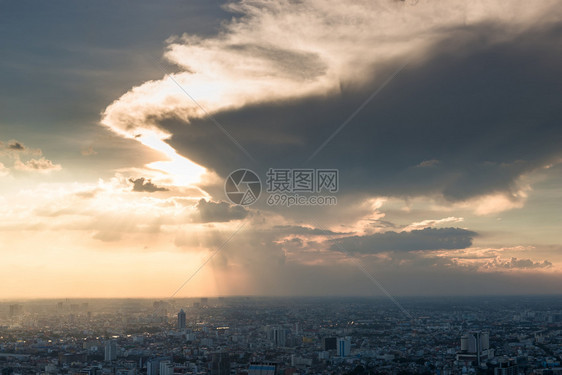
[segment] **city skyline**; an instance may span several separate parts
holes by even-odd
[[[148,375],[275,375],[334,374],[338,375],[427,374],[556,374],[561,371],[560,329],[562,322],[561,298],[540,296],[402,298],[411,316],[407,316],[386,298],[361,297],[357,298],[260,298],[182,299],[171,301],[141,299],[71,300],[40,300],[11,305],[0,303],[0,368],[9,375],[45,373]],[[176,312],[185,311],[186,327],[178,327]]]
[[[66,0],[50,5],[24,1],[0,3],[1,56],[0,67],[0,241],[3,283],[0,300],[35,298],[171,298],[233,296],[396,296],[560,294],[562,283],[562,107],[559,100],[562,89],[562,13],[556,0],[514,1],[502,5],[479,1],[359,1],[350,6],[330,0],[293,1],[191,1],[92,3],[86,8]],[[318,186],[282,191],[271,177],[307,172]],[[259,179],[242,201],[236,201],[236,170],[248,170]],[[279,193],[306,198],[306,202],[288,207],[272,199]]]

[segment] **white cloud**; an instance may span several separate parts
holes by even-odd
[[[5,143],[0,142],[0,156],[6,156],[11,160],[13,160],[13,167],[15,170],[48,173],[52,171],[57,171],[62,169],[61,164],[56,164],[42,156],[42,151],[39,149],[31,148],[16,140],[11,140]],[[32,158],[22,162],[22,155],[28,156],[35,156],[40,158]],[[4,164],[0,163],[0,176],[5,175]]]
[[[442,224],[449,223],[458,223],[464,220],[462,217],[455,217],[451,216],[446,218],[440,219],[431,219],[423,220],[419,222],[415,222],[407,226],[403,231],[408,231],[417,230],[425,228],[432,227]]]
[[[0,162],[0,177],[2,177],[7,176],[10,172],[9,168],[5,167],[5,165],[4,164]]]
[[[58,171],[62,169],[61,164],[53,164],[53,162],[42,157],[38,159],[32,159],[22,162],[18,157],[14,162],[14,168],[18,170],[25,171],[34,171],[42,173],[48,173],[52,171]]]
[[[466,202],[462,202],[455,205],[457,207],[471,208],[476,215],[487,215],[494,214],[514,209],[522,208],[526,201],[530,187],[528,187],[513,194],[499,193],[478,197]]]
[[[541,269],[549,271],[559,271],[558,267],[555,268],[553,262],[548,260],[536,260],[529,258],[520,258],[510,254],[523,252],[536,249],[532,246],[515,246],[511,247],[489,248],[480,248],[476,247],[458,250],[442,250],[420,254],[420,256],[431,258],[437,258],[449,261],[451,266],[462,267],[480,272],[505,272],[513,270],[537,270]]]

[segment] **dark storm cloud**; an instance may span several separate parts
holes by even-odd
[[[346,250],[344,251],[363,253],[374,253],[388,251],[404,251],[454,249],[463,249],[472,246],[472,239],[477,233],[459,228],[426,228],[422,230],[415,230],[408,232],[397,232],[391,231],[364,236],[354,236],[333,240],[332,250],[337,251]]]
[[[293,234],[294,235],[317,235],[321,236],[330,235],[334,235],[338,234],[339,235],[346,234],[348,233],[334,232],[330,230],[326,230],[295,225],[278,225],[272,227],[272,231],[280,236],[283,235]]]
[[[530,30],[501,42],[496,41],[498,35],[504,35],[504,30],[491,24],[449,30],[447,39],[433,45],[424,63],[411,64],[400,74],[335,137],[307,166],[339,168],[341,184],[340,194],[361,193],[401,196],[440,194],[453,201],[494,193],[503,193],[514,197],[518,191],[517,180],[521,175],[550,163],[562,156],[559,145],[562,140],[562,111],[557,93],[562,91],[562,30],[561,26]],[[300,167],[313,152],[403,61],[396,60],[373,66],[372,77],[366,77],[362,87],[348,85],[343,81],[340,95],[249,106],[242,109],[218,113],[214,116],[260,163],[254,166],[220,130],[207,120],[191,120],[189,126],[172,115],[158,123],[173,135],[170,144],[189,158],[213,169],[223,176],[236,168],[251,166],[263,175],[269,167]]]
[[[291,257],[302,257],[307,252],[307,245],[299,238],[279,242],[274,232],[255,230],[248,226],[229,241],[227,245],[221,248],[221,267],[239,266],[255,287],[254,292],[258,294],[275,295],[279,294],[300,295],[349,295],[382,294],[381,290],[356,266],[350,263],[321,262],[325,257],[345,255],[337,247],[331,252],[324,253],[314,252],[314,264],[307,264],[292,260]],[[462,264],[450,257],[437,257],[429,253],[398,251],[389,259],[382,259],[354,254],[386,289],[394,295],[451,295],[507,293],[546,291],[556,293],[556,287],[560,282],[560,275],[531,273],[522,278],[520,274],[513,274],[506,268],[490,266],[485,273],[479,271],[481,265]],[[217,248],[228,238],[229,233],[215,233],[212,238],[182,238],[178,246],[194,246],[203,244]],[[463,229],[447,228],[443,232],[450,233],[457,229],[461,234]],[[398,241],[390,240],[396,248]],[[348,252],[352,252],[353,248],[347,247]]]
[[[21,151],[25,150],[25,147],[20,143],[16,141],[14,141],[8,144],[8,148],[11,150],[17,151]]]
[[[220,202],[206,201],[205,199],[201,199],[196,206],[199,216],[195,221],[202,222],[225,222],[233,220],[239,220],[244,218],[248,215],[248,211],[243,207],[239,205],[232,205],[224,201]]]
[[[129,181],[134,184],[133,185],[132,191],[137,192],[147,192],[168,191],[168,189],[167,188],[159,187],[152,183],[150,179],[146,179],[141,177],[142,178],[133,179],[135,178],[130,178]]]

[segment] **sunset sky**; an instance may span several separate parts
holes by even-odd
[[[348,3],[332,0],[282,1],[250,0],[227,2],[203,0],[88,2],[64,0],[51,2],[0,1],[0,299],[67,297],[160,297],[251,295],[383,295],[380,285],[392,295],[546,294],[562,291],[562,7],[559,0],[462,1],[458,0],[359,0]],[[242,207],[230,203],[223,188],[226,177],[240,167],[255,171],[263,181],[269,168],[320,168],[340,170],[336,206],[271,207],[264,192],[256,204]]]

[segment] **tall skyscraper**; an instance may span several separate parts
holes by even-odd
[[[14,304],[9,306],[9,315],[10,317],[14,317],[22,314],[23,312],[23,306],[18,304]]]
[[[287,330],[281,327],[275,327],[271,328],[268,334],[270,340],[277,346],[284,347],[286,346],[286,342]]]
[[[146,363],[147,375],[160,375],[163,368],[165,373],[170,371],[169,367],[173,366],[172,360],[168,357],[158,357],[149,359]],[[160,365],[164,362],[164,366]],[[173,374],[173,367],[171,371]]]
[[[211,364],[211,375],[230,375],[230,358],[228,353],[224,352],[212,353]]]
[[[159,375],[173,375],[174,371],[174,369],[173,364],[171,360],[164,360],[159,362]]]
[[[107,341],[105,345],[105,353],[104,360],[107,362],[111,361],[116,360],[117,356],[117,346],[115,342],[113,341]]]
[[[323,349],[324,351],[333,350],[337,350],[337,341],[336,337],[325,337],[323,340]]]
[[[346,357],[350,355],[351,343],[351,341],[349,337],[344,337],[346,338],[338,338],[337,341],[337,355],[340,357]]]
[[[178,314],[177,328],[181,330],[186,328],[186,315],[183,309],[182,308]]]
[[[151,359],[146,362],[147,374],[148,375],[158,375],[159,373],[159,362],[161,362],[157,359]]]
[[[489,346],[489,333],[487,332],[476,331],[464,334],[461,338],[461,351],[457,355],[457,360],[462,361],[475,361],[479,365],[485,360],[493,358],[494,354],[493,350]]]

